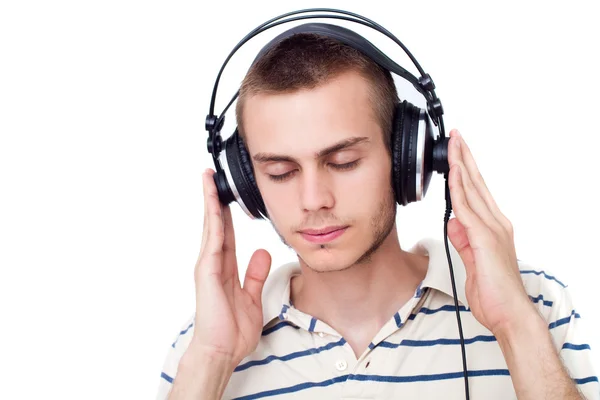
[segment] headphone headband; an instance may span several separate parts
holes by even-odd
[[[371,28],[387,36],[402,48],[417,68],[422,77],[417,78],[382,52],[369,41],[360,35],[349,29],[336,25],[320,23],[309,23],[298,26],[284,32],[269,42],[259,53],[253,62],[253,64],[272,46],[278,42],[297,33],[314,33],[326,36],[342,42],[360,51],[384,68],[400,76],[411,83],[424,97],[427,103],[427,111],[434,124],[438,126],[440,135],[437,139],[443,139],[445,136],[442,116],[443,112],[442,104],[435,94],[435,85],[430,75],[425,73],[414,57],[408,50],[395,36],[382,26],[371,20],[358,14],[342,10],[325,8],[312,8],[285,13],[260,25],[245,36],[232,50],[221,67],[216,79],[211,98],[209,113],[206,119],[205,127],[209,134],[207,145],[208,150],[213,156],[213,160],[218,164],[218,154],[221,149],[222,140],[220,136],[220,130],[223,124],[225,113],[239,95],[239,89],[218,118],[214,113],[216,94],[221,75],[226,65],[238,49],[250,39],[268,29],[281,24],[298,20],[317,18],[323,18],[340,19],[358,23]],[[328,15],[324,14],[300,16],[284,19],[292,15],[301,14],[311,12],[327,12],[343,15]]]
[[[359,49],[371,59],[384,68],[402,77],[411,83],[425,96],[424,90],[419,84],[418,79],[408,71],[392,60],[370,42],[350,29],[335,25],[322,23],[307,23],[302,25],[297,26],[282,33],[269,42],[258,54],[252,64],[253,65],[272,47],[281,41],[296,34],[307,33],[319,34],[337,40],[354,48]]]

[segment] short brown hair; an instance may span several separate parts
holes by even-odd
[[[371,83],[371,97],[374,113],[382,129],[386,148],[391,156],[391,143],[392,122],[395,106],[399,101],[397,91],[390,72],[356,49],[333,39],[315,33],[299,33],[291,36],[278,43],[266,52],[249,70],[242,83],[236,106],[236,116],[239,134],[245,141],[246,137],[243,124],[243,109],[245,100],[249,96],[261,93],[283,93],[297,90],[314,88],[345,72],[356,71]]]

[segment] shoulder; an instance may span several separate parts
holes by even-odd
[[[581,315],[571,296],[570,289],[567,283],[547,268],[539,269],[523,261],[518,260],[521,277],[528,295],[535,304],[540,314],[546,321],[551,338],[560,357],[569,374],[573,378],[579,389],[588,399],[598,399],[599,388],[598,381],[592,359],[592,351],[589,342],[590,336],[589,327],[586,323],[585,317]]]
[[[573,301],[567,282],[553,271],[546,267],[542,268],[522,260],[518,260],[520,274],[523,284],[528,295],[540,314],[546,321],[550,330],[564,324],[568,324],[572,319],[581,318]]]
[[[572,333],[576,330],[580,330],[580,321],[581,316],[572,298],[568,284],[550,269],[537,267],[525,261],[518,260],[520,273],[526,292],[540,314],[545,321],[558,349],[567,341],[571,338]]]
[[[543,268],[533,265],[526,261],[518,260],[518,264],[521,278],[526,291],[532,301],[538,305],[540,311],[546,310],[545,306],[551,308],[557,303],[560,303],[570,299],[565,298],[568,293],[567,284],[551,270],[547,268]]]

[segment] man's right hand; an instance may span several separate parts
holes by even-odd
[[[250,260],[245,276],[243,288],[240,283],[236,258],[235,240],[230,205],[222,205],[219,200],[216,185],[213,178],[214,170],[208,169],[202,174],[204,193],[204,222],[201,249],[195,268],[196,305],[195,326],[190,346],[195,353],[206,354],[230,363],[232,370],[248,355],[256,349],[262,332],[263,323],[262,300],[262,290],[271,266],[271,255],[264,249],[256,250]]]

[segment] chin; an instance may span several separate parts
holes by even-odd
[[[324,259],[323,257],[313,255],[313,257],[303,258],[308,268],[316,272],[324,273],[325,272],[331,272],[340,271],[345,269],[349,266],[341,261],[341,260],[333,258],[334,259]]]
[[[297,248],[302,250],[297,251],[298,256],[305,262],[308,267],[317,272],[328,272],[344,270],[353,264],[353,262],[361,255],[359,246],[350,241],[339,243],[323,243],[324,248],[321,248],[321,244],[303,242],[301,246]]]

